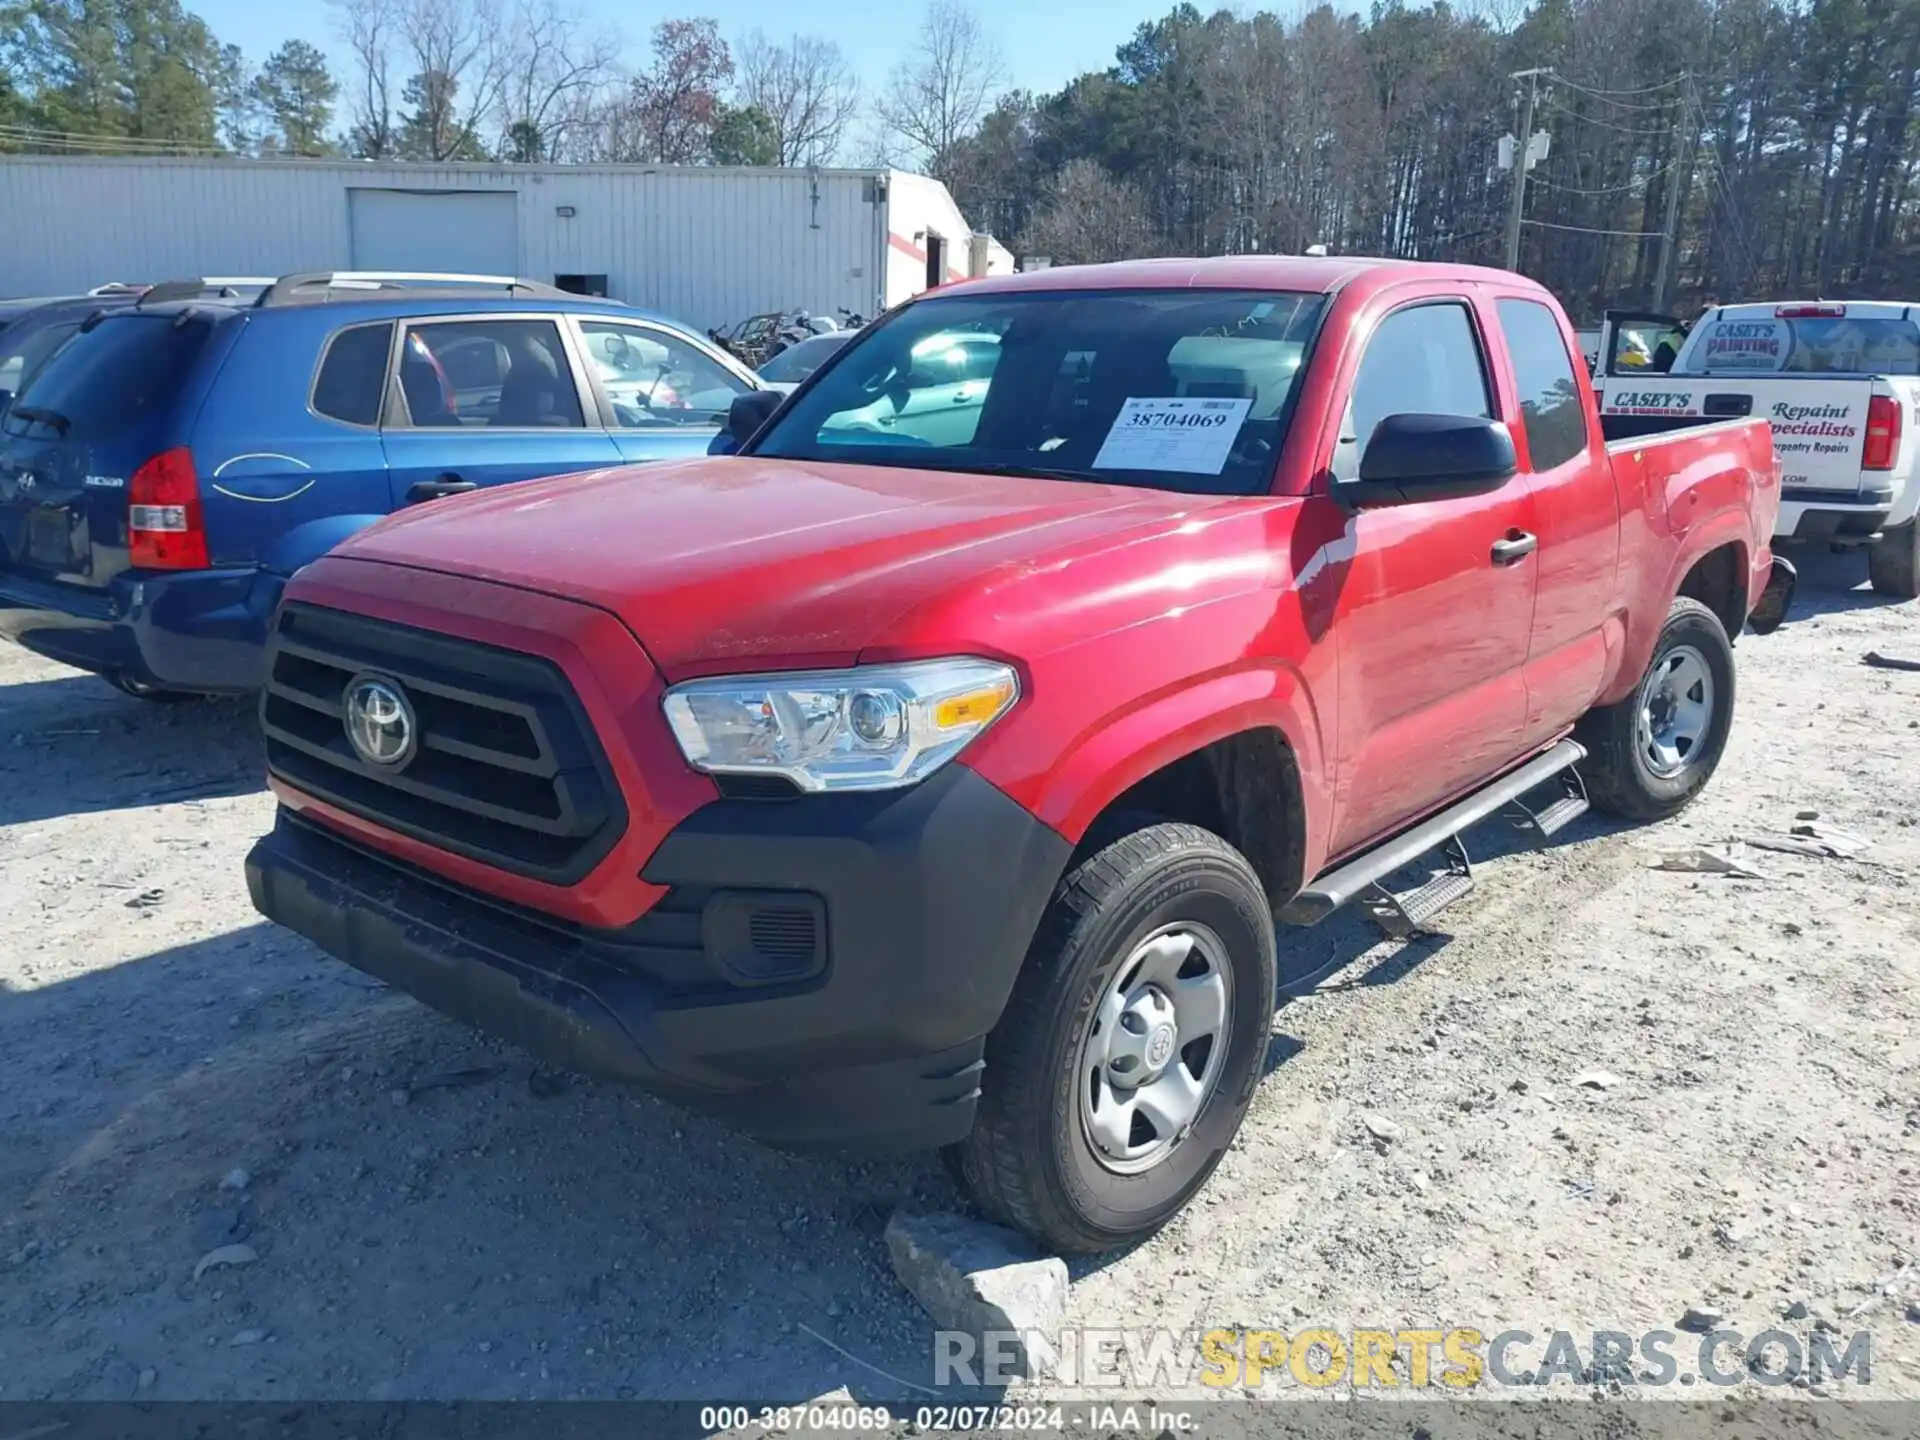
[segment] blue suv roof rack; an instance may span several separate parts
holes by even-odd
[[[270,277],[201,277],[155,283],[139,292],[135,304],[136,308],[172,301],[198,299],[237,300],[247,298],[250,292],[264,292],[276,282]],[[94,295],[113,292],[94,291]]]
[[[510,296],[573,300],[583,298],[557,287],[514,277],[431,272],[336,271],[291,274],[272,282],[253,303],[256,308],[327,302],[331,300],[365,299],[383,292],[477,289],[498,290]]]

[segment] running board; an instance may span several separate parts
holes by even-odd
[[[1544,841],[1589,811],[1590,803],[1583,780],[1577,768],[1569,767],[1560,772],[1558,779],[1560,793],[1558,797],[1537,811],[1530,808],[1524,799],[1516,799],[1513,806],[1513,819],[1517,828],[1531,832],[1537,840]]]
[[[1316,878],[1278,915],[1283,922],[1310,927],[1361,896],[1373,896],[1381,879],[1456,837],[1462,831],[1586,758],[1586,750],[1568,738],[1526,764],[1394,838]],[[1416,909],[1423,920],[1471,890],[1471,873],[1456,863],[1449,872],[1394,904],[1410,921]],[[1575,817],[1556,802],[1555,829]],[[1584,811],[1584,791],[1579,800]]]
[[[1470,858],[1460,835],[1456,834],[1448,839],[1444,847],[1445,870],[1412,891],[1397,893],[1378,883],[1373,883],[1359,901],[1377,927],[1391,939],[1409,940],[1424,932],[1428,920],[1473,891],[1475,883]]]

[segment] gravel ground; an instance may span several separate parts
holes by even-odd
[[[891,1207],[959,1204],[937,1162],[784,1157],[617,1088],[546,1074],[256,920],[239,871],[247,845],[271,823],[248,706],[149,705],[8,647],[0,660],[0,1398],[768,1398],[902,1398],[931,1378],[930,1324],[891,1278],[879,1232]],[[1858,560],[1808,559],[1800,616],[1778,635],[1740,643],[1740,707],[1730,754],[1703,800],[1679,820],[1644,830],[1586,820],[1534,852],[1491,825],[1475,835],[1482,885],[1429,942],[1383,945],[1347,918],[1284,940],[1283,965],[1300,975],[1337,956],[1350,962],[1315,993],[1276,1012],[1274,1064],[1240,1140],[1199,1204],[1149,1245],[1074,1272],[1070,1325],[1568,1329],[1669,1329],[1693,1306],[1750,1335],[1776,1324],[1873,1332],[1873,1395],[1920,1399],[1920,1027],[1919,675],[1865,667],[1867,650],[1920,658],[1920,606],[1888,606],[1858,588]],[[1663,853],[1790,829],[1807,811],[1872,843],[1852,860],[1754,851],[1755,880],[1654,869]],[[194,1273],[203,1256],[232,1244],[255,1258]]]

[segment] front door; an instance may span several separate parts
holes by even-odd
[[[1335,854],[1354,851],[1434,809],[1515,760],[1526,708],[1525,669],[1537,583],[1537,561],[1524,547],[1536,532],[1533,496],[1524,477],[1489,494],[1357,511],[1346,520],[1352,555],[1339,586],[1335,626],[1339,655],[1338,725],[1342,754],[1333,836]],[[1357,478],[1364,441],[1389,413],[1424,413],[1493,418],[1496,404],[1479,317],[1466,299],[1419,303],[1396,310],[1380,321],[1362,357],[1330,465],[1335,502],[1342,482]]]
[[[400,395],[382,431],[395,508],[459,491],[619,464],[620,450],[600,423],[558,323],[551,317],[479,316],[411,322],[402,341],[398,374]]]

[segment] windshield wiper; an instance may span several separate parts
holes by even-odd
[[[921,468],[941,470],[950,473],[967,473],[1018,478],[1038,478],[1090,484],[1119,483],[1094,474],[1066,469],[1024,465],[987,463],[960,467],[926,466]]]
[[[43,424],[55,430],[63,438],[71,428],[71,422],[69,418],[53,410],[37,407],[21,407],[15,406],[8,413],[9,417],[17,417],[31,424]]]

